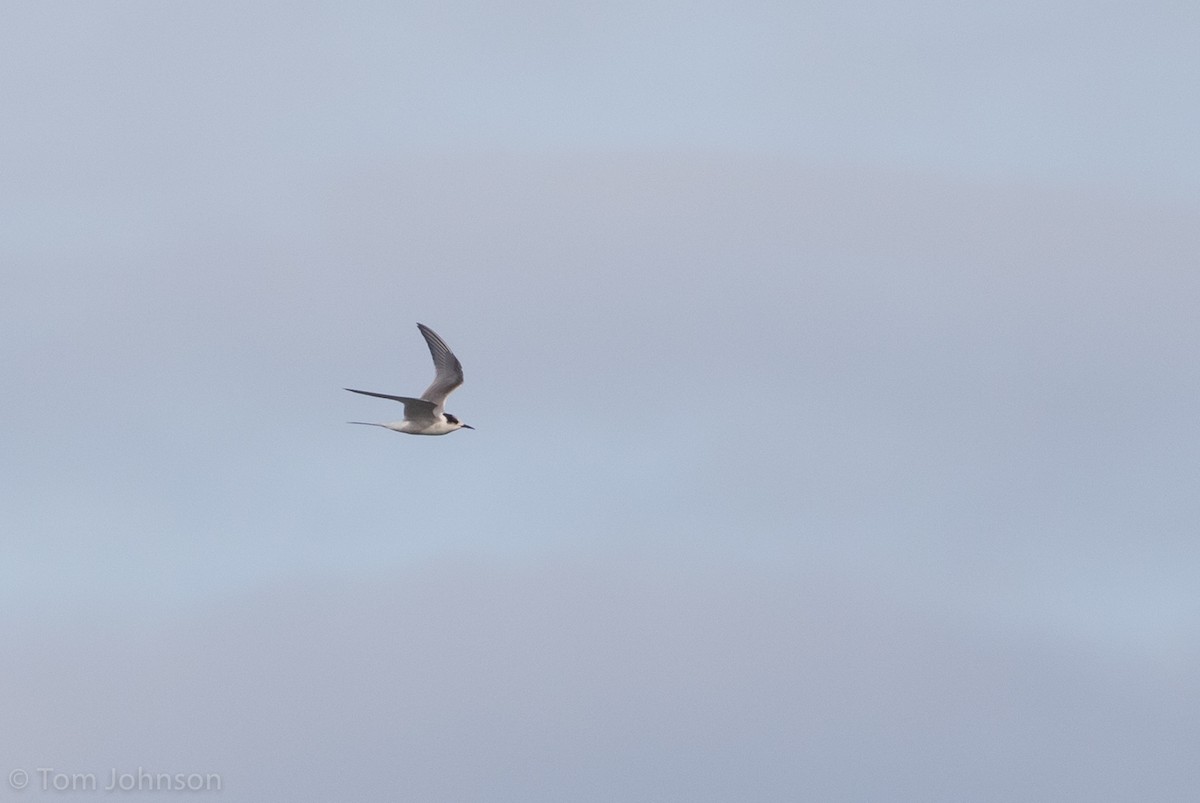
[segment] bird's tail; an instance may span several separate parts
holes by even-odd
[[[368,422],[350,421],[348,424],[375,426],[385,427],[387,425],[373,422]]]

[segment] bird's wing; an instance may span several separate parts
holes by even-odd
[[[370,396],[397,401],[404,404],[404,417],[408,420],[430,420],[436,417],[435,409],[436,405],[430,401],[426,400],[367,391],[345,388],[348,391]]]
[[[421,399],[435,404],[439,412],[447,396],[464,382],[463,370],[460,362],[441,338],[427,326],[419,323],[417,324],[429,347],[436,370],[435,379],[422,395]]]

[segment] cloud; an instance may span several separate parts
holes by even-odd
[[[38,634],[9,682],[4,753],[15,761],[83,772],[142,765],[168,771],[221,773],[225,800],[287,800],[394,793],[429,800],[667,799],[694,800],[831,798],[916,800],[1013,799],[1122,800],[1140,791],[1160,800],[1185,799],[1194,787],[1195,740],[1183,711],[1196,709],[1195,678],[1136,656],[1098,652],[1078,643],[988,636],[873,587],[821,576],[821,571],[731,565],[706,568],[629,554],[608,554],[587,561],[557,557],[529,567],[449,560],[418,566],[377,584],[318,581],[277,586],[161,625],[132,629],[126,621],[86,633]]]

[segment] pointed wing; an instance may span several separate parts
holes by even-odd
[[[353,389],[344,388],[348,391],[370,396],[397,401],[404,404],[404,419],[417,421],[424,420],[431,420],[436,417],[435,406],[432,402],[424,399],[418,399]]]
[[[425,325],[418,323],[418,327],[428,344],[436,370],[435,379],[422,395],[421,399],[434,404],[439,412],[447,396],[464,382],[464,377],[461,364],[445,343],[435,332]]]

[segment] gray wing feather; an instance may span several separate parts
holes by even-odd
[[[439,412],[447,396],[464,382],[464,377],[461,363],[441,338],[430,328],[418,322],[418,327],[429,347],[436,371],[435,379],[422,395],[420,399],[434,404]]]
[[[436,405],[429,400],[412,398],[354,389],[344,388],[348,391],[370,396],[392,400],[403,403],[405,408],[404,415],[405,419],[411,420],[432,419],[436,417],[435,410]]]

